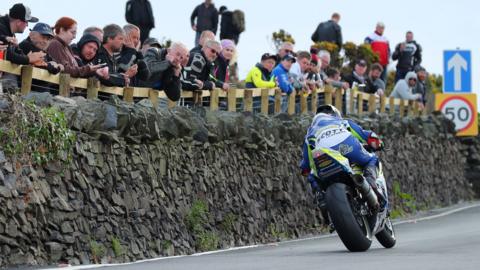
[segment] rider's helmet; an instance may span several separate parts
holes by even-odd
[[[322,113],[330,115],[338,118],[342,118],[341,112],[335,107],[327,104],[328,105],[321,105],[318,107],[316,112],[317,114]]]

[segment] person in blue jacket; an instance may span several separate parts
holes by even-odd
[[[300,166],[302,170],[302,174],[306,176],[318,198],[320,206],[324,205],[324,192],[319,186],[318,181],[321,176],[317,174],[318,168],[312,168],[313,164],[312,150],[319,147],[326,148],[338,151],[352,163],[357,164],[363,168],[365,178],[379,199],[380,206],[383,207],[386,203],[382,195],[378,190],[376,183],[379,161],[377,156],[373,153],[369,153],[362,145],[366,145],[374,150],[378,150],[383,147],[383,143],[373,131],[364,130],[356,123],[348,119],[343,119],[340,112],[333,105],[322,105],[317,108],[317,113],[312,122],[307,132],[303,146],[303,159]]]
[[[294,89],[294,87],[289,75],[289,71],[292,65],[296,60],[294,56],[290,54],[286,54],[282,59],[280,63],[273,69],[272,74],[276,81],[278,86],[282,92],[288,95],[291,94]],[[282,112],[286,112],[287,108],[287,96],[283,96],[282,101]]]

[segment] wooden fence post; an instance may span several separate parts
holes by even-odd
[[[288,94],[288,105],[287,112],[290,116],[291,115],[295,114],[295,104],[296,90],[293,90],[289,96]]]
[[[30,65],[26,65],[21,67],[21,94],[23,95],[27,95],[31,90],[32,82],[33,70],[33,66]]]
[[[194,104],[199,106],[203,105],[203,98],[202,100],[203,91],[201,90],[197,90],[199,91],[193,91],[193,102]]]
[[[59,95],[65,97],[69,97],[70,95],[70,74],[62,73],[61,73],[59,77]]]
[[[333,90],[332,86],[328,85],[325,86],[324,94],[324,98],[325,104],[330,105],[334,102],[331,101],[333,100],[332,96]]]
[[[417,101],[414,101],[413,108],[413,116],[417,117],[418,115],[419,117],[419,105]]]
[[[412,116],[413,114],[413,107],[414,105],[413,100],[408,100],[407,103],[407,116]]]
[[[355,100],[356,92],[357,92],[356,88],[351,88],[350,91],[349,109],[349,113],[352,114],[354,114],[355,110]]]
[[[265,115],[268,115],[269,96],[269,89],[261,89],[261,113]]]
[[[177,104],[178,103],[169,99],[167,99],[168,101],[168,105],[167,105],[169,109],[173,109]]]
[[[402,98],[400,101],[400,105],[399,107],[400,109],[399,113],[400,117],[403,117],[405,112],[405,106],[404,101]]]
[[[360,92],[359,90],[357,98],[358,111],[358,115],[361,116],[363,113],[363,92]]]
[[[395,99],[394,97],[390,97],[389,100],[390,115],[392,116],[395,115]]]
[[[337,88],[335,91],[335,107],[341,112],[342,112],[343,106],[343,89],[341,88]]]
[[[155,109],[156,108],[158,107],[158,105],[159,102],[158,101],[159,91],[154,89],[149,89],[149,94],[148,92],[149,98],[149,99],[153,105]]]
[[[308,110],[307,100],[308,96],[308,92],[306,91],[301,91],[300,93],[299,91],[300,99],[300,113],[303,114],[307,112]]]
[[[313,113],[317,113],[316,112],[318,105],[318,89],[316,88],[314,88],[311,93],[311,109]]]
[[[376,98],[375,94],[369,94],[368,108],[368,112],[371,113],[375,112],[376,110]]]
[[[385,95],[381,95],[380,98],[380,113],[385,113],[386,111],[386,99]]]
[[[220,90],[217,88],[216,88],[211,91],[210,102],[210,110],[213,111],[217,111],[219,107],[219,96]]]
[[[229,89],[227,92],[227,103],[228,111],[231,112],[235,112],[236,110],[236,89]]]
[[[282,92],[281,90],[277,88],[275,91],[275,97],[274,112],[275,114],[280,113],[281,109],[282,101]]]
[[[94,99],[98,98],[98,86],[99,80],[94,77],[89,77],[87,83],[87,99]]]
[[[132,87],[124,87],[123,100],[129,103],[133,103],[134,99],[133,98],[134,92],[134,88]]]
[[[253,112],[253,90],[249,89],[245,89],[244,92],[244,111]]]

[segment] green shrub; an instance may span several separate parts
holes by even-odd
[[[112,245],[112,247],[115,257],[118,257],[124,254],[124,250],[122,245],[121,244],[119,239],[115,237],[112,237],[111,243]]]
[[[95,262],[93,263],[100,263],[102,257],[104,257],[106,253],[106,249],[105,248],[101,243],[97,243],[95,240],[91,240],[90,243],[90,249],[93,261]]]

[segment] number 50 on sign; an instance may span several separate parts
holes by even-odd
[[[435,106],[436,110],[441,111],[446,117],[454,122],[456,127],[457,136],[474,136],[478,135],[478,128],[477,105],[476,94],[437,94],[435,97]]]

